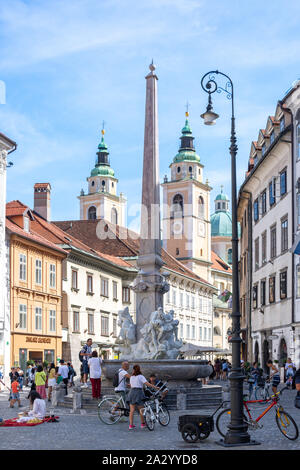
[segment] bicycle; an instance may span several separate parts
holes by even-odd
[[[243,414],[244,423],[252,430],[260,429],[264,426],[258,423],[272,408],[275,408],[275,417],[276,423],[281,433],[290,440],[297,440],[299,433],[297,425],[294,420],[283,408],[279,403],[280,396],[287,387],[285,387],[274,395],[272,395],[269,399],[257,400],[247,400],[243,399],[243,405],[248,415]],[[222,437],[225,437],[230,423],[231,409],[227,408],[219,414],[216,420],[216,426],[219,433]],[[252,418],[248,405],[260,403],[265,404],[266,401],[271,402],[263,412],[255,419]]]
[[[152,393],[151,397],[145,399],[145,405],[143,409],[143,414],[146,425],[149,430],[154,431],[155,423],[158,422],[163,426],[167,426],[170,421],[170,416],[169,411],[164,403],[162,402],[160,394],[166,386],[167,382],[164,382],[161,386],[156,392]]]
[[[262,401],[266,401],[271,398],[270,387],[271,389],[271,384],[270,380],[266,379],[263,385],[257,385],[257,387],[255,389],[255,399],[259,401],[264,400]]]
[[[115,396],[111,396],[105,397],[99,402],[98,407],[98,417],[103,423],[111,425],[116,423],[120,420],[122,416],[129,417],[129,408],[126,404],[122,395],[119,397]]]

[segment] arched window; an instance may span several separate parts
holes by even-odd
[[[204,200],[202,196],[199,196],[198,203],[198,214],[199,218],[204,218],[205,211]]]
[[[88,219],[91,220],[95,220],[96,218],[96,208],[95,206],[91,206],[88,210]]]
[[[117,225],[118,223],[118,214],[116,208],[113,207],[111,211],[111,221],[112,223]]]
[[[171,210],[171,217],[178,218],[183,217],[183,198],[180,194],[176,194],[173,199]]]

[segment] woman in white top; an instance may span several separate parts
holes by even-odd
[[[92,397],[95,399],[99,399],[101,394],[101,367],[102,359],[98,357],[98,355],[97,351],[93,351],[92,356],[88,361],[89,373],[92,386]]]
[[[33,409],[27,413],[26,414],[28,415],[18,419],[17,422],[26,422],[35,418],[42,420],[45,418],[46,412],[46,404],[44,400],[41,397],[38,392],[34,391],[33,390],[30,394],[30,403],[33,407]]]
[[[154,388],[158,390],[159,388],[149,383],[146,379],[142,374],[139,365],[133,365],[133,373],[130,379],[130,385],[131,389],[128,397],[130,405],[129,423],[129,429],[134,429],[135,425],[133,424],[133,420],[134,412],[137,406],[140,413],[141,424],[141,428],[145,428],[146,426],[143,415],[141,411],[144,406],[144,400],[143,386],[146,385],[149,387]]]

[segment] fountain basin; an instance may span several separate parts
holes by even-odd
[[[131,373],[134,364],[139,364],[143,375],[148,379],[152,373],[156,374],[159,379],[164,380],[168,380],[170,386],[175,385],[181,385],[191,386],[196,384],[198,378],[206,378],[212,373],[213,369],[211,365],[209,365],[207,360],[171,360],[167,359],[165,360],[129,360],[130,367],[128,372]],[[102,363],[102,372],[108,383],[112,384],[112,380],[115,373],[117,371],[121,368],[122,360],[104,360]]]

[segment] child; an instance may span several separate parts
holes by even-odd
[[[292,386],[293,381],[293,377],[292,375],[288,375],[287,378],[286,383],[287,387],[291,388]]]
[[[20,385],[18,381],[17,377],[14,377],[12,382],[11,385],[11,393],[10,408],[14,408],[14,404],[17,400],[18,402],[18,406],[21,407],[19,389],[20,391]]]

